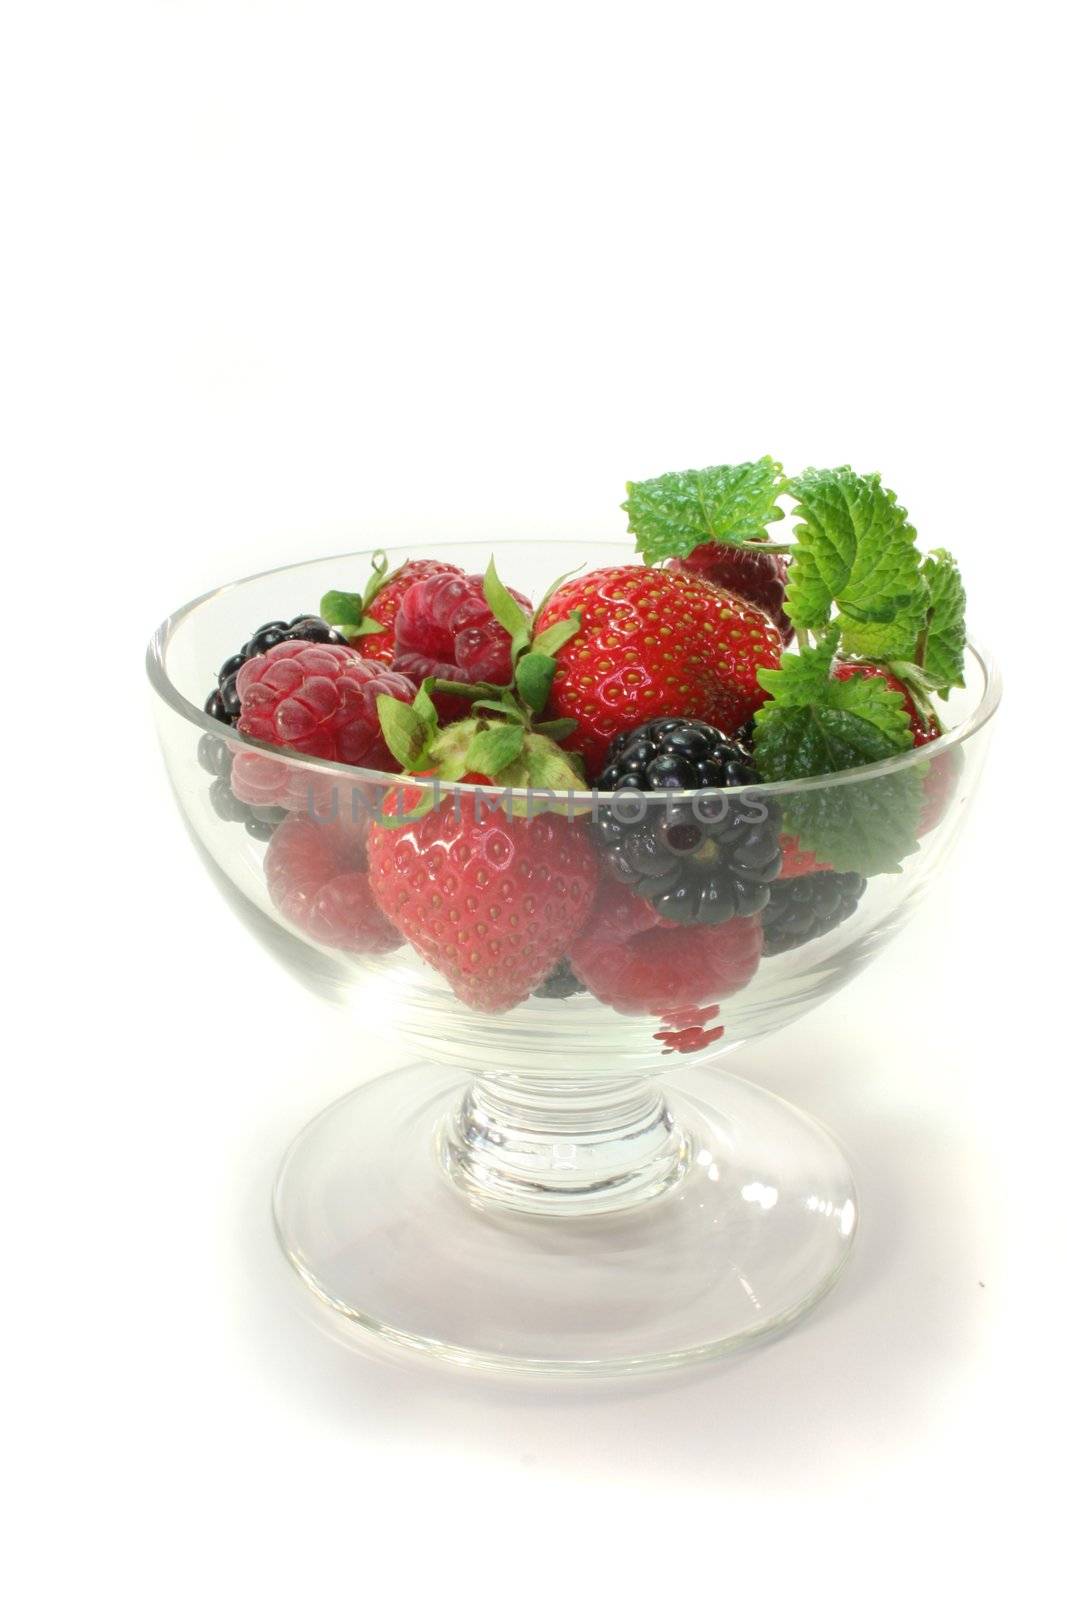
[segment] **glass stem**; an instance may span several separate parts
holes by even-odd
[[[576,1073],[572,1076],[493,1074],[477,1077],[439,1130],[439,1153],[449,1177],[476,1203],[547,1215],[593,1215],[638,1205],[664,1192],[685,1174],[690,1153],[684,1133],[677,1127],[661,1093],[647,1078],[623,1077],[602,1079]]]

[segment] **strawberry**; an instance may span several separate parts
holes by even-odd
[[[829,864],[820,861],[814,852],[801,849],[798,838],[790,835],[781,835],[779,841],[782,857],[782,865],[778,876],[779,880],[795,878],[817,872],[833,870]]]
[[[459,999],[476,1011],[491,1013],[505,1012],[525,1000],[553,970],[587,922],[595,891],[598,866],[585,827],[548,812],[533,817],[511,816],[475,795],[451,796],[429,812],[401,821],[409,811],[419,811],[423,793],[412,788],[391,790],[382,809],[391,822],[372,825],[367,841],[371,888],[378,906],[427,962],[444,976]]]
[[[548,599],[535,621],[534,640],[573,614],[581,616],[578,631],[556,650],[557,669],[546,701],[549,716],[574,719],[578,725],[562,743],[583,756],[590,772],[600,771],[614,736],[656,717],[668,715],[705,720],[729,736],[744,724],[767,697],[756,678],[758,669],[777,667],[781,651],[781,636],[764,612],[689,573],[627,566],[600,569],[565,583]]]
[[[919,748],[940,739],[942,728],[933,712],[922,712],[910,688],[886,666],[872,663],[848,661],[837,661],[833,666],[832,675],[839,680],[881,678],[892,691],[902,696],[911,726],[914,747]],[[924,778],[924,801],[918,829],[919,838],[927,835],[941,820],[954,797],[959,775],[959,752],[953,748],[932,759]]]
[[[866,679],[879,678],[884,681],[889,689],[902,697],[911,723],[914,746],[918,747],[940,737],[941,729],[936,717],[929,715],[924,717],[908,687],[884,665],[867,662],[838,660],[833,663],[832,676],[842,682],[857,678]]]

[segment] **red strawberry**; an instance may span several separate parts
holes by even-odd
[[[444,976],[460,1000],[475,1010],[490,1013],[507,1011],[527,998],[559,961],[587,920],[595,891],[598,867],[584,827],[553,814],[510,818],[477,796],[450,797],[433,810],[401,827],[372,826],[367,843],[371,887],[380,908],[431,966]],[[397,817],[415,808],[422,797],[416,789],[394,790],[383,804],[387,816]]]
[[[557,650],[557,671],[550,690],[546,716],[573,718],[579,725],[563,744],[583,754],[591,777],[599,773],[614,735],[661,715],[691,717],[711,724],[729,735],[739,729],[767,697],[755,678],[759,667],[777,667],[781,650],[780,634],[762,611],[687,573],[628,566],[602,569],[564,584],[544,606],[535,629],[538,635],[576,610],[582,614],[580,630]]]
[[[950,749],[932,759],[924,778],[924,802],[918,830],[919,838],[928,833],[941,821],[954,796],[959,776],[959,751]],[[908,687],[884,666],[859,662],[835,662],[832,676],[844,680],[859,676],[865,678],[879,677],[894,691],[901,695],[910,721],[915,749],[930,744],[941,737],[942,729],[936,717],[932,715],[924,720]]]
[[[381,693],[411,704],[416,688],[407,678],[375,661],[364,659],[347,646],[289,641],[243,663],[236,679],[241,711],[237,725],[240,733],[312,756],[385,771],[397,771],[397,765],[383,741],[375,703]]]
[[[425,579],[443,573],[462,576],[462,569],[452,564],[430,559],[405,561],[391,576],[387,577],[363,611],[363,615],[380,624],[383,632],[361,635],[352,640],[352,647],[365,657],[392,665],[394,660],[395,622],[402,599],[408,590]]]
[[[782,835],[779,840],[782,857],[782,865],[777,879],[789,879],[807,875],[814,872],[834,870],[829,864],[820,861],[814,852],[802,850],[798,839],[793,836]]]
[[[355,953],[384,954],[399,948],[404,940],[380,910],[373,897],[366,868],[365,829],[341,821],[322,823],[305,816],[291,816],[274,832],[264,858],[264,871],[270,898],[284,918],[319,943]]]
[[[942,729],[934,716],[925,723],[907,686],[886,667],[872,663],[841,661],[833,663],[832,676],[843,681],[858,677],[866,679],[877,677],[882,679],[891,690],[901,695],[911,723],[914,747],[921,746],[939,737]]]
[[[784,610],[788,569],[786,558],[782,554],[744,549],[711,539],[697,546],[688,556],[668,563],[669,567],[686,571],[736,595],[765,611],[779,631],[784,645],[790,643],[796,634],[793,625]]]
[[[622,1013],[661,1016],[684,1027],[691,1025],[685,1013],[722,999],[748,984],[757,969],[762,951],[762,934],[759,916],[739,917],[718,926],[689,925],[682,927],[659,916],[648,902],[613,880],[604,878],[585,931],[568,953],[573,972],[599,1000]]]

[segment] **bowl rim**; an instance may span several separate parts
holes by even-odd
[[[146,651],[146,671],[153,690],[168,707],[204,734],[236,741],[267,756],[349,782],[356,779],[382,786],[404,786],[446,794],[478,794],[484,802],[517,792],[504,786],[468,784],[358,767],[316,757],[250,737],[220,722],[181,695],[166,670],[166,651],[175,633],[196,611],[222,595],[269,577],[372,555],[381,548],[389,555],[403,553],[403,545],[373,545],[363,548],[276,566],[232,581],[200,594],[169,615],[153,632]],[[929,765],[933,758],[965,743],[984,728],[996,712],[1002,697],[1002,678],[992,654],[968,632],[967,651],[982,674],[982,693],[968,717],[933,741],[878,762],[811,777],[731,787],[728,792],[733,799],[746,794],[777,796],[845,786]],[[620,547],[621,540],[578,535],[500,540],[448,540],[452,547],[491,553],[501,545],[601,545],[607,550]],[[711,787],[695,791],[663,791],[663,801],[721,792]],[[579,789],[555,792],[579,802],[610,791]],[[661,798],[653,792],[646,795],[649,800]],[[411,544],[425,542],[413,537]]]

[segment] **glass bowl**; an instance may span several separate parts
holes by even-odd
[[[229,585],[183,606],[158,628],[147,654],[159,735],[178,806],[213,878],[269,952],[309,988],[354,1010],[353,1050],[388,1047],[392,1068],[321,1113],[293,1142],[277,1179],[273,1211],[282,1248],[307,1285],[336,1312],[383,1339],[464,1364],[565,1374],[613,1374],[667,1367],[729,1351],[784,1329],[817,1302],[841,1273],[856,1233],[857,1201],[847,1161],[827,1131],[777,1097],[710,1063],[805,1014],[860,971],[904,924],[946,862],[978,780],[1000,683],[987,657],[969,646],[967,688],[951,695],[940,740],[877,765],[803,782],[645,798],[649,825],[673,828],[681,805],[777,817],[782,832],[813,810],[840,809],[857,827],[899,802],[901,785],[923,785],[922,823],[901,869],[844,886],[855,908],[827,932],[810,939],[811,907],[737,917],[722,925],[652,926],[606,868],[599,819],[622,802],[589,793],[527,795],[467,784],[438,784],[317,760],[241,737],[200,710],[221,662],[266,619],[313,611],[325,589],[361,589],[370,551],[288,566]],[[368,873],[396,871],[416,827],[434,831],[412,891],[423,897],[448,976],[420,956],[374,905]],[[585,541],[510,542],[498,555],[506,582],[536,596],[564,570],[633,561],[628,546]],[[388,552],[392,564],[427,556],[484,571],[491,545],[426,543]],[[674,1068],[708,1062],[699,1090],[673,1093],[660,1080]],[[515,972],[502,989],[486,973]],[[562,957],[567,971],[533,971]]]

